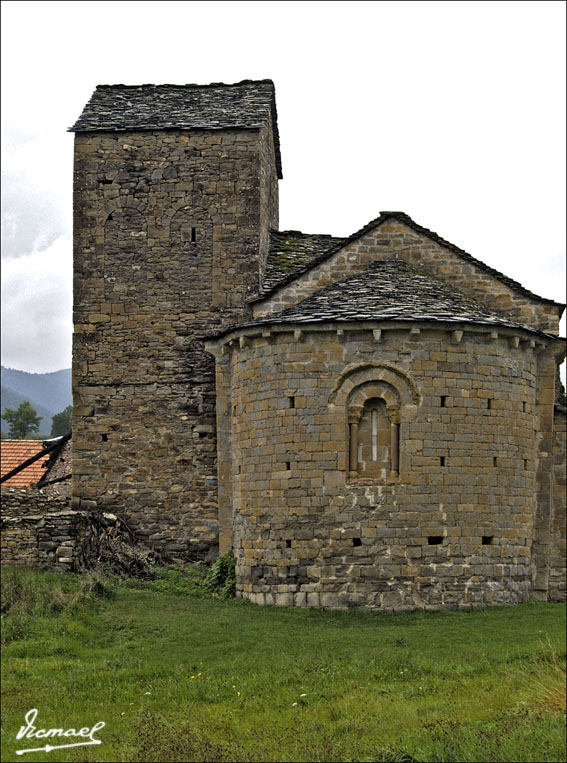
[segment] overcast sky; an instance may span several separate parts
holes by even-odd
[[[418,222],[545,297],[565,302],[565,2],[153,2],[24,2],[2,1],[2,364],[25,371],[46,372],[71,366],[72,300],[72,135],[68,132],[97,84],[200,83],[268,78],[275,81],[284,178],[280,183],[280,228],[348,236],[384,210],[403,210]]]

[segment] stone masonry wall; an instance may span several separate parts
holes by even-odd
[[[270,130],[168,131],[129,133],[77,133],[75,141],[74,249],[73,472],[73,509],[106,510],[122,516],[143,541],[182,557],[201,558],[218,538],[214,365],[213,357],[204,352],[197,337],[251,316],[245,299],[257,290],[268,226],[277,220],[277,209],[265,210],[266,204],[277,205],[277,179],[268,164],[274,161]]]
[[[502,328],[497,333],[467,324],[446,328],[424,323],[410,328],[382,323],[382,334],[348,324],[291,330],[280,327],[235,339],[218,355],[228,391],[219,402],[230,414],[231,466],[232,518],[238,594],[257,603],[305,606],[345,607],[355,605],[388,610],[414,607],[478,606],[483,604],[520,602],[529,596],[534,584],[535,564],[531,551],[534,534],[537,455],[535,438],[537,352],[527,332],[520,337]],[[384,396],[394,425],[399,395],[399,475],[377,478],[349,475],[349,402],[360,390]]]
[[[330,284],[366,269],[373,262],[398,258],[424,272],[452,284],[455,288],[477,300],[491,309],[512,319],[549,333],[557,334],[559,330],[559,318],[557,306],[546,304],[518,293],[477,266],[461,258],[453,252],[397,220],[388,220],[378,228],[346,246],[324,262],[300,276],[292,283],[283,287],[265,299],[254,303],[254,317],[261,317],[285,309]]]
[[[567,416],[565,408],[555,408],[554,424],[553,463],[554,474],[553,497],[553,517],[551,525],[551,554],[549,580],[549,596],[551,600],[565,601],[567,584],[566,575],[566,445]]]
[[[39,490],[34,486],[26,488],[2,488],[1,547],[1,564],[46,568],[62,571],[77,571],[96,558],[100,550],[101,537],[112,536],[116,530],[116,519],[115,515],[70,510],[70,498],[60,494],[54,485]]]
[[[88,523],[84,515],[70,510],[68,499],[50,488],[39,490],[35,487],[27,488],[2,488],[2,515],[1,554],[2,564],[49,567],[61,570],[75,569],[78,565],[85,536],[87,532]]]

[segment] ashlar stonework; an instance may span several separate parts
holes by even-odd
[[[384,212],[348,239],[278,230],[278,180],[282,175],[274,86],[270,80],[203,86],[100,86],[75,125],[74,213],[73,510],[116,513],[146,542],[177,557],[199,560],[219,544],[221,552],[233,550],[237,561],[237,595],[262,604],[391,610],[520,602],[533,595],[544,600],[565,597],[565,410],[555,407],[559,391],[556,370],[566,351],[557,329],[564,306],[533,293],[399,212]]]

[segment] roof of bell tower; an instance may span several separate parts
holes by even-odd
[[[282,178],[280,149],[274,84],[272,80],[244,80],[235,84],[214,83],[207,85],[188,84],[184,85],[98,85],[77,121],[68,131],[75,132],[159,130],[186,129],[212,130],[231,129],[258,129],[267,125],[271,113],[274,144],[278,176]]]

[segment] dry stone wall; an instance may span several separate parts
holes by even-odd
[[[70,509],[68,498],[49,488],[39,490],[35,487],[27,488],[2,488],[2,541],[1,550],[2,564],[48,567],[63,571],[75,569],[81,564],[83,546],[89,534],[89,522],[84,513],[76,512]]]
[[[203,349],[198,337],[251,316],[245,300],[258,289],[262,263],[261,250],[268,238],[268,227],[277,223],[277,179],[271,130],[150,131],[125,133],[78,133],[75,140],[74,251],[74,314],[73,509],[108,510],[122,516],[143,541],[181,557],[197,558],[205,555],[218,539],[214,361]]]
[[[219,431],[220,447],[230,446],[231,457],[223,473],[221,489],[228,493],[224,523],[233,525],[238,594],[257,603],[335,607],[355,605],[388,610],[415,607],[473,606],[524,601],[533,589],[537,561],[533,555],[538,454],[536,439],[538,348],[527,331],[519,337],[508,330],[493,331],[469,325],[442,327],[423,324],[407,327],[383,324],[382,332],[338,325],[297,329],[263,327],[263,334],[235,337],[218,350],[219,406],[229,414],[231,426]],[[369,394],[384,397],[399,447],[398,471],[376,477],[352,472],[349,450],[351,408]]]

